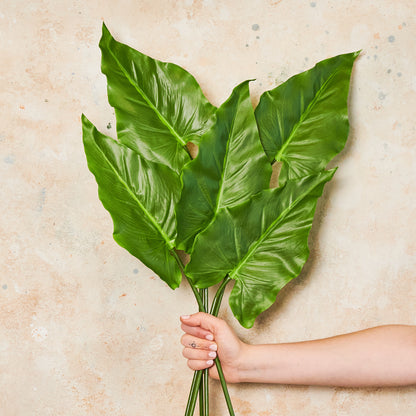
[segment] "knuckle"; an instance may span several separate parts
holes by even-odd
[[[216,322],[215,322],[218,327],[222,328],[226,326],[227,325],[225,321],[221,319],[217,318],[216,317]]]
[[[198,316],[201,321],[201,324],[205,323],[206,320],[209,319],[210,314],[209,314],[205,312],[198,312]]]

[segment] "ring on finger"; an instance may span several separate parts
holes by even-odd
[[[196,341],[192,341],[190,344],[190,345],[194,350],[197,346],[198,345],[194,342]]]

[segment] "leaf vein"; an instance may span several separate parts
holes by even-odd
[[[149,106],[156,114],[161,121],[168,129],[174,137],[182,146],[186,146],[186,141],[181,137],[179,135],[168,121],[160,112],[150,99],[144,92],[137,83],[134,82],[134,81],[124,67],[110,48],[109,50],[113,57],[116,62],[121,70],[132,85],[139,93],[143,98]],[[133,63],[133,71],[137,78],[137,72]]]
[[[319,98],[321,96],[327,85],[335,76],[342,69],[338,69],[332,73],[319,89],[311,101],[306,109],[302,114],[298,122],[294,126],[287,140],[283,144],[281,148],[277,154],[275,158],[276,161],[283,161],[283,154],[286,149],[292,141],[299,127],[304,121],[312,110]]]
[[[107,157],[103,151],[101,152],[108,165],[114,173],[125,188],[132,198],[137,204],[141,210],[160,234],[166,242],[171,251],[174,247],[174,246],[168,236],[159,225],[156,220],[140,201],[135,194],[121,176]]]

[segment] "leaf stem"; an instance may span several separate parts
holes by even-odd
[[[199,311],[206,312],[202,299],[198,291],[195,287],[192,282],[186,275],[184,270],[184,266],[181,260],[175,250],[171,250],[171,253],[174,257],[176,261],[184,276],[187,280],[193,292],[199,307]]]
[[[202,371],[195,371],[194,374],[192,382],[191,389],[189,395],[186,409],[185,414],[185,416],[193,416],[196,403],[196,401],[201,380],[202,375]]]
[[[220,381],[223,391],[227,406],[229,413],[230,416],[235,416],[235,415],[231,401],[228,391],[227,385],[225,379],[222,369],[222,368],[221,364],[217,356],[214,361],[215,362],[219,377]]]
[[[214,360],[218,373],[223,392],[230,416],[235,416],[233,408],[229,394],[227,386],[220,361],[218,357]],[[218,316],[219,311],[220,307],[223,297],[226,285],[230,282],[231,279],[227,274],[217,291],[214,298],[211,308],[210,313],[214,316]]]
[[[193,416],[197,398],[200,388],[203,371],[201,370],[193,372],[194,374],[188,399],[187,406],[185,412],[185,416]],[[193,292],[198,304],[199,310],[203,312],[206,312],[208,305],[208,303],[206,308],[199,292],[190,280],[186,275],[184,271],[184,266],[176,251],[171,249],[171,253],[174,257],[182,273],[187,280]],[[200,403],[200,412],[202,408]],[[200,415],[205,416],[202,412]],[[208,413],[205,415],[208,416]],[[201,395],[200,398],[201,401]]]
[[[206,393],[205,399],[201,398],[204,394],[200,394],[200,411],[200,416],[209,416],[208,391],[208,383],[202,384],[201,386],[201,379],[205,371],[208,379],[208,370],[198,370],[200,371],[195,371],[185,413],[185,416],[192,416],[195,408],[197,396],[200,389],[204,389]],[[199,310],[205,313],[208,309],[208,302],[205,304],[203,299],[200,293],[186,275],[184,271],[184,266],[176,251],[172,250],[172,254],[175,258],[183,274],[188,281],[198,303]],[[220,361],[217,356],[214,361],[217,369],[228,410],[230,416],[235,416],[222,368]],[[214,297],[210,312],[214,316],[218,315],[225,289],[231,278],[227,275],[218,289]],[[208,294],[208,289],[202,289],[201,292],[206,291],[206,297]],[[202,413],[204,411],[207,413]]]
[[[194,374],[188,399],[187,405],[185,413],[185,416],[193,416],[196,404],[197,397],[199,391],[199,402],[200,416],[210,416],[204,414],[204,400],[203,393],[204,377],[203,370],[199,370],[194,372]],[[203,307],[205,307],[205,298],[204,293],[202,288],[200,291],[196,290],[196,291],[200,297],[202,294],[202,299]],[[201,306],[199,306],[199,311],[201,311]]]
[[[211,308],[210,313],[212,315],[216,317],[218,316],[219,310],[221,304],[225,289],[226,285],[228,284],[231,279],[227,274],[217,291],[214,297]]]
[[[200,416],[209,416],[209,386],[208,369],[204,369],[202,372],[202,377],[199,392],[199,398]],[[200,289],[200,292],[205,310],[208,310],[209,304],[208,293],[208,289],[207,288],[203,289]]]

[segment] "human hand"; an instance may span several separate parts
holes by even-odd
[[[181,327],[185,334],[181,337],[181,342],[184,347],[183,352],[183,356],[188,360],[187,363],[192,370],[201,370],[209,367],[209,375],[215,379],[219,379],[217,370],[213,362],[217,355],[221,363],[226,381],[232,383],[236,383],[240,381],[239,370],[243,361],[244,354],[247,344],[243,343],[235,334],[228,324],[223,320],[206,313],[199,312],[189,316],[181,316]]]

